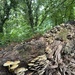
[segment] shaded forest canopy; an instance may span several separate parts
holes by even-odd
[[[0,0],[0,45],[4,45],[8,43],[10,43],[14,41],[14,42],[18,42],[31,38],[36,36],[37,37],[41,35],[47,31],[48,30],[55,26],[60,24],[64,22],[64,23],[68,21],[73,20],[75,19],[75,0],[53,0],[55,1],[49,0]]]

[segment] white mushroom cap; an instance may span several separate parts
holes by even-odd
[[[31,66],[35,65],[32,63],[27,64],[30,66]]]
[[[13,65],[14,62],[12,61],[8,61],[4,63],[3,66],[8,66]]]
[[[16,64],[14,65],[12,65],[12,67],[9,68],[13,70],[15,69],[19,66]]]
[[[21,68],[17,68],[15,71],[16,74],[22,72],[27,71],[29,69],[22,67]]]
[[[37,59],[39,61],[44,60],[48,59],[47,58],[45,54],[43,55],[41,55],[35,58],[30,62],[34,63]]]
[[[18,59],[16,62],[15,60],[13,64],[19,64],[20,62]]]

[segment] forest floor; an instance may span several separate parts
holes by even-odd
[[[1,49],[0,50],[0,75],[75,75],[75,25],[67,24],[62,24],[59,26],[57,26],[52,29],[51,30],[46,32],[43,36],[41,36],[38,38],[32,38],[31,40],[22,42],[23,43],[17,44],[13,43],[6,47],[7,48]],[[2,65],[8,61],[13,61],[13,62],[17,60],[21,62],[18,65],[18,67],[12,70],[11,67],[13,66],[7,67],[4,66]],[[23,67],[27,70],[23,73],[22,72],[16,73],[15,71],[19,68],[20,68]]]

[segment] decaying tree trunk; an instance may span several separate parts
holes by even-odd
[[[6,50],[1,50],[0,53],[0,75],[14,75],[14,71],[12,72],[11,72],[6,68],[2,66],[6,61],[10,60],[14,61],[16,60],[20,60],[21,62],[19,66],[20,67],[24,67],[28,69],[25,73],[27,73],[24,75],[75,75],[75,25],[69,24],[60,24],[62,25],[58,26],[55,27],[51,30],[45,33],[44,35],[37,39],[32,39],[32,40],[28,42],[24,42],[20,44],[14,46],[10,46],[10,48],[8,47],[4,49]]]

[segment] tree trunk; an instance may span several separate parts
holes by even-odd
[[[3,26],[0,26],[0,33],[3,33]]]

